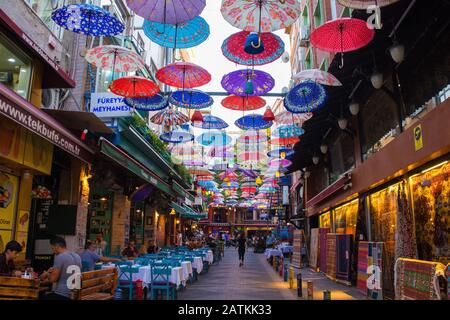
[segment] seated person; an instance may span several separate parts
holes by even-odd
[[[122,256],[126,257],[129,259],[137,258],[139,255],[139,253],[135,245],[135,242],[133,241],[129,241],[127,246],[122,252]]]
[[[78,267],[80,272],[82,268],[81,258],[77,253],[69,251],[67,248],[65,239],[57,236],[50,240],[50,243],[55,255],[53,267],[42,274],[41,273],[40,280],[56,284],[55,291],[42,297],[45,300],[69,300],[71,297],[71,292],[72,288],[69,288],[68,283],[69,278],[73,276],[74,272],[74,267]]]
[[[15,276],[20,277],[23,272],[15,270],[14,260],[17,256],[22,250],[22,246],[16,241],[9,241],[6,246],[4,253],[0,254],[0,276],[10,276],[8,277]]]
[[[147,248],[147,254],[154,254],[158,253],[159,249],[155,241],[149,241],[149,244]]]
[[[121,260],[119,259],[109,258],[101,256],[96,253],[97,251],[97,246],[95,242],[91,241],[87,241],[85,248],[85,252],[84,250],[80,255],[80,256],[82,263],[83,268],[82,272],[91,271],[95,270],[95,264],[98,262],[105,262],[103,263],[112,262],[116,262]]]

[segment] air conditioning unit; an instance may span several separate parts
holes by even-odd
[[[310,35],[311,33],[310,26],[301,26],[300,33],[301,31],[300,38],[300,46],[303,47],[308,47],[310,42]]]
[[[60,90],[58,89],[45,89],[43,90],[42,99],[42,104],[43,108],[52,109],[58,109],[59,105],[60,97]]]

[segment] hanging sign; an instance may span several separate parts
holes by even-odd
[[[419,125],[414,128],[414,137],[415,147],[415,151],[417,151],[423,148],[423,141],[422,130],[421,125]]]
[[[112,118],[127,117],[131,116],[131,108],[124,103],[124,98],[116,95],[109,92],[105,92],[101,93],[91,93],[91,104],[90,108],[91,112],[95,114],[98,118]]]

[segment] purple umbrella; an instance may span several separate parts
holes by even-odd
[[[206,5],[206,0],[127,0],[127,3],[130,9],[140,16],[148,20],[165,24],[180,24],[190,20],[201,14]]]
[[[224,76],[221,83],[223,88],[229,93],[239,96],[259,96],[264,94],[272,90],[275,84],[274,78],[269,74],[265,72],[258,70],[244,69],[246,70],[238,70],[230,73]]]

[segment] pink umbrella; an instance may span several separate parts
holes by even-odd
[[[292,166],[292,161],[291,161],[287,159],[274,159],[269,162],[269,166],[273,168],[285,168],[290,166],[291,164]]]
[[[229,147],[217,146],[218,147],[213,147],[209,150],[207,155],[210,157],[219,158],[234,158],[235,156],[234,152],[231,151]]]
[[[297,125],[300,127],[302,127],[304,123],[313,117],[313,113],[299,113],[295,114],[285,110],[275,116],[275,118],[274,122],[279,125],[285,124],[286,125]]]
[[[178,88],[193,88],[203,86],[211,81],[211,75],[206,70],[199,66],[195,64],[186,62],[177,62],[166,66],[157,71],[156,76],[158,80],[170,86]]]
[[[242,135],[236,140],[240,143],[251,143],[267,141],[268,137],[267,134],[262,131],[258,130],[249,130],[245,132],[246,133]]]
[[[300,81],[304,81],[311,80],[317,83],[329,86],[342,86],[342,84],[335,76],[328,72],[320,70],[321,69],[307,69],[309,70],[304,70],[298,73],[292,77],[292,79]]]
[[[264,153],[258,152],[244,152],[238,154],[238,159],[241,161],[260,161],[267,158],[267,157]]]
[[[105,45],[93,48],[87,51],[85,58],[89,63],[98,68],[109,70],[119,73],[123,72],[127,73],[136,71],[144,68],[145,63],[141,56],[134,52],[126,48],[118,46],[110,45]]]

